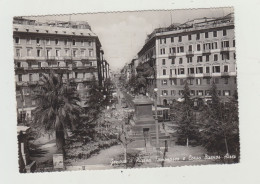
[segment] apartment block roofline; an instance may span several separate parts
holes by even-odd
[[[143,50],[145,50],[148,44],[155,38],[159,36],[169,35],[180,34],[187,32],[197,31],[200,30],[214,28],[226,26],[234,26],[234,13],[230,13],[225,16],[216,18],[209,18],[205,17],[191,20],[181,24],[177,23],[171,24],[170,26],[162,28],[156,28],[152,33],[148,35],[144,45],[142,49],[138,52],[138,56]]]

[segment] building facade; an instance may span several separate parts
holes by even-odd
[[[209,90],[213,82],[216,84],[219,95],[223,100],[229,98],[235,94],[237,89],[236,76],[237,76],[236,65],[235,39],[234,30],[234,19],[233,14],[229,14],[229,15],[215,19],[206,18],[193,20],[177,26],[171,25],[171,27],[155,29],[148,37],[145,44],[138,54],[138,59],[139,63],[149,62],[156,72],[156,78],[151,78],[149,85],[152,92],[154,87],[158,88],[158,104],[164,105],[172,103],[172,100],[181,100],[185,81],[188,82],[191,92],[190,94],[192,98],[203,99],[205,102],[211,98]]]
[[[72,80],[75,82],[81,99],[80,105],[84,107],[88,94],[88,84],[93,78],[94,75],[101,86],[105,78],[109,78],[109,64],[104,59],[104,53],[101,48],[101,44],[96,34],[91,31],[91,28],[87,22],[38,22],[34,20],[30,20],[19,17],[15,17],[13,23],[14,56],[16,89],[16,95],[18,116],[18,120],[26,118],[31,119],[33,110],[36,106],[36,102],[30,98],[32,90],[38,83],[43,74],[48,75],[51,70],[62,75],[63,81]],[[105,62],[106,70],[102,69]]]

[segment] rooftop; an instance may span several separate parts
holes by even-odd
[[[28,32],[32,33],[53,34],[65,35],[84,36],[97,36],[96,34],[91,31],[91,27],[90,26],[87,22],[83,21],[76,22],[70,21],[67,22],[63,21],[54,21],[42,22],[38,22],[35,20],[26,19],[21,17],[15,17],[13,21],[13,31],[16,32]]]

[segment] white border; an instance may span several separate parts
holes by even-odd
[[[32,0],[22,0],[18,1],[10,0],[0,1],[1,13],[1,40],[0,48],[1,54],[1,70],[0,74],[1,86],[0,94],[1,102],[0,108],[1,118],[1,140],[1,149],[0,154],[1,162],[1,183],[40,183],[78,183],[80,182],[89,183],[163,183],[167,182],[174,183],[208,183],[212,184],[229,183],[260,183],[259,175],[260,151],[259,131],[260,115],[258,105],[260,101],[260,79],[259,75],[260,63],[260,49],[258,43],[260,42],[259,25],[260,0],[249,0],[245,1],[239,0],[163,0],[159,1],[153,0],[131,0],[127,1],[117,0],[65,0],[61,1],[47,0],[40,1]],[[77,13],[96,12],[115,11],[165,9],[199,8],[220,7],[224,7],[227,6],[235,6],[235,23],[237,54],[238,80],[240,113],[241,145],[241,163],[236,165],[189,166],[185,167],[166,168],[119,170],[95,171],[86,171],[54,173],[22,174],[18,174],[18,166],[16,140],[16,110],[13,62],[12,27],[12,17],[22,15],[36,15]]]

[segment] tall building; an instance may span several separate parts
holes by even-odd
[[[164,105],[172,103],[172,100],[181,100],[183,93],[183,89],[186,79],[189,85],[191,97],[206,101],[210,99],[210,88],[213,81],[216,84],[219,96],[224,100],[235,94],[237,89],[236,78],[237,73],[236,68],[235,37],[234,32],[234,18],[232,13],[226,16],[218,18],[207,18],[197,19],[181,24],[174,24],[166,28],[160,28],[156,29],[148,36],[144,45],[138,53],[138,62],[141,63],[147,62],[155,69],[156,77],[150,77],[149,84],[150,92],[152,92],[155,87],[158,88],[158,104]]]
[[[63,81],[74,80],[81,99],[80,105],[84,107],[88,92],[87,94],[88,85],[94,75],[101,86],[103,84],[104,80],[109,77],[109,66],[108,62],[104,60],[103,51],[97,35],[91,31],[90,25],[86,22],[64,22],[60,21],[46,22],[38,22],[34,20],[25,19],[21,17],[15,17],[13,21],[14,56],[16,88],[16,94],[18,117],[20,121],[25,118],[31,119],[36,103],[31,97],[32,90],[38,83],[43,74],[48,74],[52,69],[57,73],[62,74]]]

